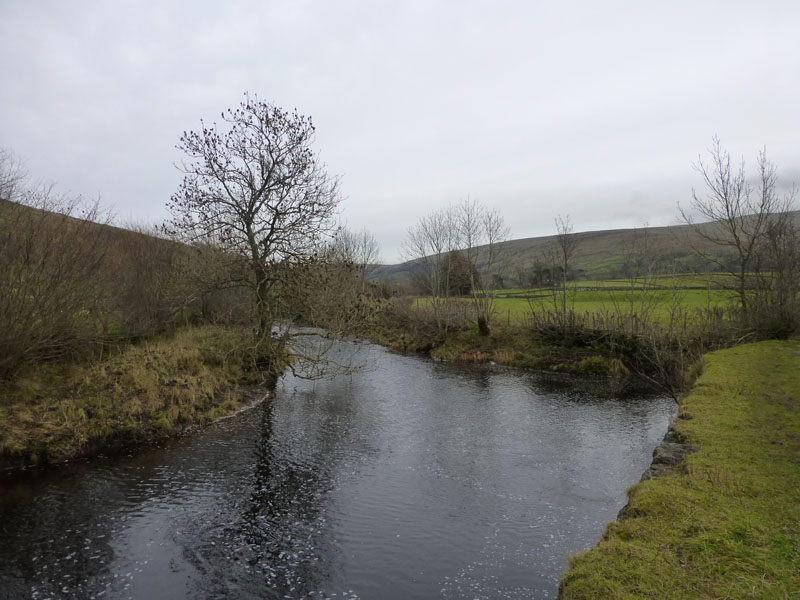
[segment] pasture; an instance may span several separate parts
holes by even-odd
[[[643,279],[615,279],[568,282],[565,299],[563,289],[549,287],[504,289],[491,291],[495,298],[494,307],[494,318],[496,323],[522,324],[535,312],[539,314],[558,311],[565,306],[567,310],[580,314],[588,314],[649,317],[657,321],[668,321],[671,315],[692,315],[711,308],[725,308],[736,300],[735,293],[729,289],[733,283],[730,277],[718,274],[689,274],[685,275],[665,275]],[[416,301],[417,307],[426,304],[427,299],[421,298]],[[468,302],[470,298],[462,297],[463,302]]]

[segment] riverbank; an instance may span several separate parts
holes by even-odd
[[[481,335],[476,327],[460,330],[451,330],[442,336],[434,335],[428,330],[411,326],[388,326],[384,324],[362,333],[365,337],[376,343],[401,352],[421,353],[439,360],[481,363],[490,362],[501,365],[586,375],[613,376],[626,376],[630,373],[621,360],[599,348],[551,345],[544,343],[536,338],[529,329],[514,324],[494,327],[488,336]]]
[[[706,355],[705,370],[682,403],[674,431],[679,440],[696,448],[681,464],[629,489],[629,503],[621,519],[609,525],[597,547],[573,557],[561,583],[561,600],[657,598],[753,598],[788,599],[800,596],[800,342],[769,341],[741,346]]]
[[[242,333],[228,328],[205,326],[183,329],[170,336],[125,347],[93,363],[65,364],[44,364],[4,384],[0,392],[0,470],[60,462],[134,444],[146,443],[178,433],[190,427],[210,422],[240,409],[252,399],[239,384],[245,376]]]

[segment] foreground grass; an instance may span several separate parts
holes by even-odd
[[[597,547],[572,558],[562,581],[561,597],[565,600],[590,599],[691,599],[750,598],[779,599],[800,598],[800,343],[771,341],[728,349],[707,355],[706,370],[683,403],[676,430],[700,450],[686,458],[685,467],[631,487],[627,517],[610,525]]]
[[[45,365],[6,384],[0,390],[0,466],[14,466],[62,461],[113,445],[148,440],[175,432],[191,424],[208,422],[240,407],[241,397],[234,385],[244,375],[240,349],[243,345],[242,333],[217,327],[200,327],[180,331],[172,337],[128,347],[94,364],[72,365]]]

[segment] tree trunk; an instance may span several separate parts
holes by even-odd
[[[739,284],[739,293],[742,311],[745,316],[748,308],[747,304],[746,291],[745,283],[746,285],[746,265],[743,260],[740,267]]]
[[[256,333],[254,353],[254,359],[260,370],[275,378],[279,377],[285,366],[285,353],[282,341],[273,337],[272,330],[274,323],[274,316],[270,300],[270,289],[267,272],[262,266],[258,265],[253,268],[256,279],[256,306],[258,327]]]
[[[490,330],[488,322],[485,316],[479,316],[477,320],[478,327],[480,335],[488,337],[490,334]]]

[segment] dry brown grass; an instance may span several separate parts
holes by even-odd
[[[32,464],[59,461],[78,456],[103,445],[143,441],[169,434],[193,424],[208,422],[239,407],[241,397],[235,384],[245,373],[242,350],[244,332],[207,326],[183,330],[171,337],[128,347],[96,363],[71,365],[55,364],[41,366],[6,384],[0,396],[0,454],[5,464]]]

